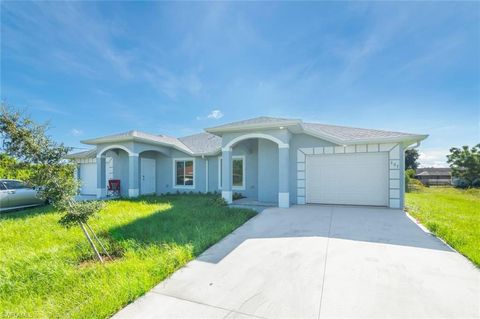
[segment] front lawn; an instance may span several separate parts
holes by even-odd
[[[83,234],[78,227],[66,230],[57,223],[61,215],[50,207],[46,207],[3,214],[0,218],[0,318],[104,318],[110,316],[127,304],[143,294],[196,256],[228,234],[254,215],[254,211],[216,206],[212,196],[192,195],[178,195],[176,196],[147,197],[136,200],[119,200],[107,202],[105,207],[90,223],[116,256],[115,260],[102,264],[92,261],[93,255]]]
[[[475,264],[480,267],[480,189],[463,190],[452,188],[439,188],[431,187],[429,188],[422,188],[422,190],[406,194],[406,205],[409,213],[424,225],[437,236],[445,240],[448,244],[467,257]]]

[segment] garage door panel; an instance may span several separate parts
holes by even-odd
[[[336,204],[371,205],[386,206],[388,202],[388,153],[376,153],[321,155],[313,155],[307,156],[306,164],[306,184],[307,202],[312,203]]]

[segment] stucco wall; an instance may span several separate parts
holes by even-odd
[[[258,200],[260,201],[273,203],[278,201],[278,175],[279,171],[278,166],[278,145],[268,140],[260,139],[258,142]]]
[[[208,157],[209,170],[208,168],[209,174],[209,186],[208,191],[211,192],[215,192],[215,191],[219,192],[219,176],[218,172],[219,166],[219,159],[218,161],[219,156],[209,156],[211,157]]]

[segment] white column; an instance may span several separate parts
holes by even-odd
[[[289,168],[290,170],[289,161],[289,147],[279,147],[279,170],[278,168],[279,174],[279,183],[278,190],[279,188],[278,199],[278,203],[279,207],[283,208],[287,208],[290,206],[289,189]]]
[[[231,182],[232,174],[232,152],[231,147],[227,149],[222,149],[222,169],[221,167],[222,173],[222,199],[223,197],[228,204],[232,203],[232,180]]]
[[[106,172],[106,162],[105,155],[99,155],[101,156],[97,156],[96,160],[97,176],[97,198],[102,198],[106,197],[106,184],[105,180]]]
[[[131,197],[137,197],[139,194],[140,177],[139,170],[140,170],[139,163],[139,158],[138,154],[134,154],[136,155],[130,155],[129,158],[129,170],[128,191],[128,196]]]

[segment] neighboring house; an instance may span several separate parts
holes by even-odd
[[[425,185],[451,185],[452,183],[451,172],[451,168],[440,168],[430,167],[428,168],[421,168],[417,169],[415,177],[419,180]]]
[[[288,207],[292,204],[303,204],[310,203],[383,206],[402,209],[404,198],[404,152],[407,147],[417,144],[428,136],[423,135],[309,123],[296,119],[260,117],[209,128],[202,133],[179,138],[133,131],[86,140],[81,143],[96,146],[91,151],[69,155],[78,165],[77,175],[82,182],[82,194],[94,194],[99,198],[105,197],[109,178],[121,179],[121,195],[133,197],[143,194],[156,194],[182,192],[208,192],[219,191],[228,203],[232,203],[232,192],[238,192],[250,199],[268,203],[275,203],[282,207]]]

